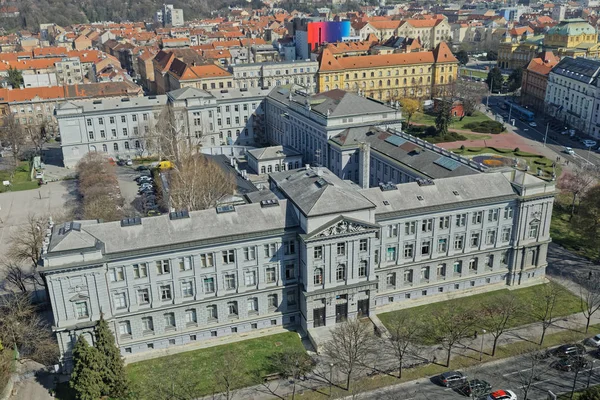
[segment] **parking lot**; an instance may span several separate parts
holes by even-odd
[[[156,214],[159,210],[156,200],[156,196],[153,190],[148,190],[143,194],[139,194],[140,184],[135,180],[143,175],[149,178],[144,178],[144,182],[148,187],[155,188],[154,182],[152,181],[150,172],[149,170],[137,171],[138,166],[117,166],[117,177],[120,189],[125,202],[125,213],[128,217],[145,216]]]

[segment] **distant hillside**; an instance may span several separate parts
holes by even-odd
[[[28,29],[37,33],[40,23],[55,23],[61,26],[79,23],[102,21],[114,21],[114,22],[151,20],[155,11],[159,9],[163,3],[173,4],[177,8],[182,8],[186,20],[208,15],[210,11],[219,9],[233,2],[226,0],[211,0],[209,5],[208,0],[19,0],[16,5],[20,12],[19,18],[0,18],[0,25],[8,30],[21,29]]]

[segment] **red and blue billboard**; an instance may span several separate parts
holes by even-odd
[[[315,51],[317,47],[325,43],[332,43],[341,42],[343,38],[351,37],[350,21],[326,21],[324,22],[309,22],[307,25],[307,34],[309,49],[310,52]]]

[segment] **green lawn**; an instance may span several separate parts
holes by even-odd
[[[487,79],[488,73],[489,72],[481,70],[465,69],[463,68],[459,71],[461,71],[461,75],[470,77],[474,77],[478,78]]]
[[[198,397],[211,394],[214,390],[221,391],[215,387],[215,363],[222,359],[224,354],[229,350],[240,357],[241,367],[241,377],[236,387],[244,387],[259,383],[260,377],[275,372],[269,364],[269,357],[285,348],[291,348],[304,349],[297,332],[289,332],[280,334],[242,341],[219,346],[181,353],[131,364],[126,367],[127,372],[134,388],[136,398],[144,398],[145,391],[153,388],[152,382],[163,381],[179,371],[191,371],[188,377],[195,380],[196,388],[194,395]]]
[[[12,170],[6,170],[0,171],[0,182],[7,180],[11,182],[12,184],[9,190],[12,191],[16,191],[34,189],[38,187],[38,184],[36,180],[30,180],[30,164],[26,161],[22,161],[16,169]],[[4,192],[8,189],[1,185],[0,186],[0,192]]]
[[[449,130],[456,129],[469,129],[464,128],[464,125],[473,122],[478,122],[492,120],[484,114],[478,111],[475,111],[472,116],[466,116],[461,120],[458,118],[453,118]],[[411,118],[410,122],[416,124],[435,126],[435,122],[436,116],[433,114],[420,112],[416,112]],[[489,137],[489,134],[484,136]],[[480,136],[484,135],[478,134]]]
[[[539,290],[538,286],[523,288],[510,291],[506,289],[460,298],[449,300],[443,303],[453,308],[458,308],[472,310],[477,314],[484,302],[491,302],[502,299],[502,296],[511,293],[516,296],[520,304],[527,305],[532,304],[535,300],[535,295]],[[404,309],[387,313],[379,314],[378,317],[386,327],[390,327],[391,323],[402,314],[406,315],[410,319],[420,320],[423,315],[427,315],[440,308],[440,303],[434,303],[426,305]],[[580,308],[579,299],[565,289],[555,309],[555,315],[562,316],[580,312]],[[523,312],[516,315],[510,322],[510,327],[514,327],[531,323],[536,321],[527,313]],[[436,342],[431,339],[424,339],[424,344],[433,344]]]
[[[592,260],[598,259],[598,254],[597,250],[588,246],[584,245],[584,241],[581,236],[574,228],[570,220],[571,198],[566,195],[559,194],[556,199],[553,209],[550,231],[552,241],[579,255]]]

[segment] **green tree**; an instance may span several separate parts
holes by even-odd
[[[508,79],[508,85],[509,91],[513,92],[517,90],[521,87],[522,81],[522,76],[523,70],[522,68],[518,68],[514,70],[513,70]]]
[[[15,68],[14,69],[11,65],[8,70],[8,75],[7,82],[14,88],[20,88],[23,83],[23,77],[21,71],[20,71]]]
[[[452,119],[451,112],[451,101],[449,100],[443,99],[437,103],[437,113],[435,121],[436,130],[438,136],[443,137],[448,134],[448,129]]]
[[[96,348],[99,352],[102,363],[102,378],[104,385],[102,394],[112,397],[124,397],[128,390],[128,384],[124,368],[124,363],[119,350],[115,344],[115,338],[106,321],[102,315],[95,329],[96,341]]]
[[[468,63],[469,59],[469,58],[468,54],[466,50],[459,50],[455,55],[455,56],[460,63],[460,64],[465,65]]]
[[[580,234],[584,244],[593,249],[599,259],[600,249],[600,184],[589,189],[581,199],[578,210],[573,225]]]
[[[503,81],[504,79],[501,72],[499,68],[495,67],[490,70],[486,79],[486,82],[490,91],[494,92],[498,92],[501,90]]]
[[[78,400],[97,400],[102,397],[104,387],[105,387],[102,377],[103,359],[96,348],[89,346],[82,334],[76,342],[73,352],[73,370],[70,381],[70,387],[74,389]]]
[[[490,50],[487,52],[486,59],[489,61],[495,61],[498,59],[498,55],[496,51],[492,50]]]
[[[400,102],[402,109],[403,114],[405,114],[407,118],[407,127],[410,126],[410,121],[415,112],[419,109],[419,101],[414,99],[408,98],[401,98]]]

